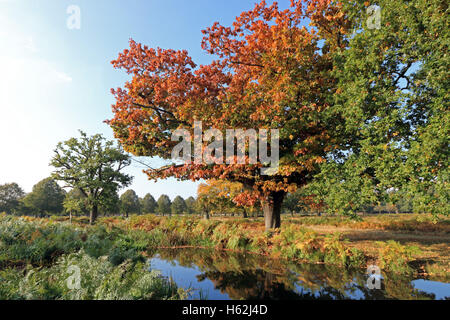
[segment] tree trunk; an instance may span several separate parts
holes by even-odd
[[[281,205],[283,201],[285,195],[285,191],[280,191],[276,192],[272,192],[262,201],[262,205],[264,214],[265,227],[266,231],[276,228],[280,228],[281,222],[280,214],[281,212]]]
[[[90,212],[90,224],[92,225],[95,221],[97,217],[98,213],[98,207],[97,205],[93,205]]]
[[[247,218],[248,216],[246,211],[244,207],[243,212],[243,218]]]
[[[72,215],[71,211],[69,212],[70,224],[72,223]]]
[[[209,213],[207,210],[204,214],[204,218],[208,220],[210,217]]]

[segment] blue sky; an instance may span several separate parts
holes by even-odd
[[[240,12],[253,8],[255,1],[237,0],[132,0],[128,1],[106,0],[0,0],[0,151],[0,183],[17,182],[28,193],[33,185],[50,174],[53,169],[48,165],[57,142],[78,135],[78,128],[90,134],[101,133],[112,140],[112,131],[103,121],[112,117],[111,106],[113,98],[109,90],[122,85],[128,78],[123,71],[113,69],[110,63],[127,46],[130,38],[153,47],[187,49],[197,64],[207,63],[213,58],[203,52],[200,45],[202,36],[201,30],[217,21],[229,26]],[[135,177],[132,187],[141,197],[149,192],[156,197],[166,193],[173,199],[177,194],[186,197],[196,194],[197,184],[189,181],[181,182],[171,179],[149,182],[140,164],[134,163],[126,171]],[[69,29],[66,24],[69,17],[67,10],[70,5],[79,6],[81,15],[80,29]],[[157,159],[145,160],[155,166],[161,161]],[[288,5],[288,0],[280,1],[282,8]]]

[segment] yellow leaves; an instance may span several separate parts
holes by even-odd
[[[297,186],[294,184],[290,184],[287,189],[287,192],[292,193],[296,191],[297,190]]]
[[[317,161],[315,162],[319,164],[325,162],[326,160],[322,157],[318,157],[314,160]]]
[[[309,233],[309,232],[304,235],[304,240],[300,240],[295,243],[295,247],[301,251],[305,253],[307,253],[315,251],[322,247],[322,241],[316,237],[317,236],[313,233]]]

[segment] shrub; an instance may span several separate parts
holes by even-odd
[[[407,264],[412,260],[413,255],[419,252],[419,248],[412,246],[404,246],[397,242],[392,240],[385,243],[379,241],[378,244],[380,244],[379,257],[379,267],[388,271],[399,273],[411,273],[412,271],[411,267]]]

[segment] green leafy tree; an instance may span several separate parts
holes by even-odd
[[[130,189],[126,191],[120,196],[120,207],[121,213],[125,215],[127,218],[130,213],[140,213],[141,208],[140,205],[139,198],[135,192],[134,190]]]
[[[117,192],[111,192],[108,197],[104,199],[98,209],[99,216],[101,214],[106,215],[111,213],[116,214],[120,212],[120,200]],[[78,200],[80,204],[81,208],[81,214],[89,214],[89,209],[88,205],[87,198],[79,189],[74,188],[69,191],[66,196],[66,200],[69,197]]]
[[[81,137],[78,139],[72,138],[64,142],[59,142],[55,150],[55,154],[51,161],[51,165],[56,168],[52,176],[57,180],[64,181],[67,187],[77,188],[87,199],[87,203],[90,213],[90,223],[93,224],[98,215],[99,207],[108,203],[114,196],[118,189],[129,185],[132,181],[132,177],[121,172],[122,169],[130,165],[130,158],[119,146],[115,147],[113,141],[107,141],[102,135],[98,134],[88,137],[85,132],[80,131]]]
[[[187,211],[187,207],[184,199],[180,196],[176,196],[173,201],[171,205],[171,213],[174,214],[182,214],[186,212]]]
[[[23,201],[26,207],[28,207],[31,211],[36,213],[42,216],[47,213],[54,214],[61,213],[63,210],[63,202],[66,194],[64,190],[59,186],[53,178],[50,177],[42,180],[33,186],[32,192],[26,195]]]
[[[448,54],[448,6],[439,0],[426,0],[398,1],[381,0],[376,2],[382,12],[379,28],[373,26],[374,21],[366,12],[370,2],[358,1],[344,2],[343,13],[348,17],[353,30],[340,41],[346,46],[334,54],[333,62],[335,66],[336,94],[330,102],[334,107],[326,110],[330,119],[338,119],[333,132],[337,143],[315,178],[315,193],[322,196],[331,211],[353,215],[359,210],[372,203],[395,203],[398,199],[398,194],[390,190],[405,190],[414,199],[413,205],[415,212],[429,212],[448,215],[450,211],[449,160],[448,138],[450,134],[449,91],[449,80],[450,60]]]
[[[70,196],[66,196],[63,202],[63,204],[65,211],[69,213],[69,218],[70,224],[72,221],[72,215],[82,214],[83,210],[83,202],[81,199]]]
[[[194,197],[190,196],[185,200],[186,208],[186,213],[188,214],[192,214],[196,213],[196,199]]]
[[[301,208],[300,203],[300,199],[297,193],[293,192],[295,193],[291,193],[287,194],[284,200],[282,208],[284,209],[283,211],[287,212],[292,214],[296,212],[299,212]]]
[[[16,183],[8,183],[0,185],[0,212],[5,212],[10,214],[16,212],[20,205],[20,201],[25,195],[25,194],[21,187]]]
[[[163,194],[158,198],[156,212],[162,215],[168,214],[171,214],[171,201],[169,197],[167,195]]]
[[[409,213],[413,212],[413,205],[412,198],[407,194],[401,194],[403,195],[397,203],[396,205],[398,206],[398,210],[403,213]]]
[[[88,214],[89,212],[89,210],[87,204],[87,199],[85,195],[78,189],[77,188],[73,188],[66,194],[65,201],[70,199],[71,200],[75,200],[79,203],[81,212],[79,213]],[[71,201],[74,202],[76,201]]]
[[[155,213],[156,211],[157,205],[156,201],[153,196],[149,193],[147,193],[141,201],[141,209],[143,213]]]
[[[106,198],[102,202],[99,208],[99,213],[105,215],[114,214],[112,215],[119,214],[121,209],[120,206],[120,198],[117,192],[118,191],[114,192],[110,192]]]

